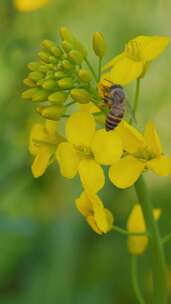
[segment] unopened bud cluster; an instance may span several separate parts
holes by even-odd
[[[29,63],[28,66],[30,72],[24,82],[29,88],[23,92],[22,97],[27,100],[30,100],[35,103],[44,103],[37,107],[37,112],[46,119],[57,120],[63,115],[65,114],[67,107],[67,103],[69,99],[79,103],[89,103],[92,99],[92,74],[90,70],[82,64],[86,61],[87,53],[86,49],[82,44],[72,33],[68,28],[62,27],[60,30],[61,43],[58,47],[54,42],[49,40],[44,40],[42,43],[40,52],[38,53],[39,59],[38,61]],[[97,56],[102,57],[105,51],[104,43],[100,33],[95,33],[93,39],[93,48]]]

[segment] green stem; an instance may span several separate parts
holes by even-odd
[[[162,242],[162,244],[164,244],[171,240],[171,233],[167,234],[167,235],[163,237]]]
[[[65,107],[68,107],[76,103],[74,102],[76,101],[72,101],[67,104],[65,104]]]
[[[133,109],[132,107],[133,112],[133,116],[135,117],[131,117],[130,122],[131,124],[134,118],[136,119],[136,114],[138,106],[140,93],[140,79],[139,77],[136,81],[136,85],[135,96],[133,104]]]
[[[142,232],[139,233],[137,232],[138,233],[134,232],[136,233],[132,232],[129,232],[129,231],[115,225],[113,225],[112,228],[113,230],[120,233],[125,235],[138,236],[143,236],[148,234],[145,232],[140,233]]]
[[[139,287],[137,273],[137,257],[133,255],[132,258],[131,264],[131,268],[132,282],[134,291],[137,299],[139,303],[140,304],[145,304],[145,302],[142,295],[141,291]]]
[[[143,176],[141,176],[135,184],[135,187],[139,202],[141,203],[142,209],[144,216],[147,228],[151,236],[150,240],[151,248],[152,262],[154,289],[154,302],[152,303],[159,304],[166,304],[167,302],[167,298],[166,275],[166,271],[165,260],[164,249],[161,240],[159,229],[157,223],[154,219],[153,214],[153,208],[151,200]]]
[[[99,58],[98,71],[98,81],[100,81],[101,73],[102,64],[102,60],[103,59]]]
[[[91,72],[96,82],[98,82],[98,77],[97,77],[95,72],[92,66],[88,60],[89,59],[85,58],[85,61]]]

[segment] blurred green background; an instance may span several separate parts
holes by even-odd
[[[90,59],[94,65],[96,62],[91,47],[92,32],[99,31],[104,33],[108,47],[107,60],[122,50],[123,46],[129,39],[141,34],[148,35],[171,35],[171,21],[170,17],[171,5],[171,0],[123,0],[51,0],[48,5],[37,11],[25,13],[16,11],[11,0],[0,0],[0,7],[0,111],[1,115],[0,124],[0,300],[2,304],[20,303],[67,304],[123,304],[136,303],[132,289],[130,277],[130,257],[127,251],[126,238],[112,232],[105,236],[98,236],[90,229],[75,207],[74,200],[81,192],[81,187],[78,179],[68,180],[60,176],[57,164],[51,166],[41,179],[33,180],[30,168],[32,159],[28,152],[28,136],[31,124],[39,118],[32,110],[32,105],[25,104],[20,97],[24,87],[22,81],[27,74],[27,63],[35,59],[41,40],[48,38],[58,41],[57,31],[61,25],[69,26],[90,50]],[[147,75],[142,84],[141,102],[138,120],[142,126],[147,120],[151,119],[155,121],[166,152],[171,154],[171,127],[170,123],[171,107],[171,57],[170,46],[159,59],[153,63]],[[152,194],[155,206],[163,208],[160,223],[161,230],[163,235],[171,231],[171,222],[170,218],[171,208],[171,178],[160,178],[148,173],[147,177]],[[118,191],[108,182],[100,195],[114,214],[116,223],[124,227],[132,205],[137,201],[133,190]],[[141,288],[150,296],[150,268],[147,250],[147,254],[139,259],[140,277]],[[166,251],[168,266],[168,281],[171,296],[171,244],[166,244]],[[133,96],[134,84],[128,87],[129,100]]]

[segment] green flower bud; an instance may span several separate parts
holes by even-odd
[[[60,49],[61,48],[55,47],[51,47],[51,49],[50,50],[53,55],[57,57],[60,57],[62,53]]]
[[[54,77],[54,72],[52,71],[48,71],[46,75],[46,79],[53,79]]]
[[[68,29],[70,28],[65,27],[61,27],[59,32],[62,40],[66,41],[72,45],[73,44],[75,39],[73,33]]]
[[[93,48],[95,53],[99,58],[103,58],[105,54],[106,50],[106,44],[103,36],[102,33],[98,32],[96,32],[95,34],[94,32],[93,39]]]
[[[54,92],[56,93],[52,93],[48,98],[49,101],[56,104],[60,104],[64,103],[68,96],[68,94],[63,92]]]
[[[47,101],[49,93],[49,92],[45,90],[40,88],[41,89],[37,89],[36,93],[35,91],[32,97],[32,101],[36,102]]]
[[[73,49],[73,46],[68,42],[64,40],[63,42],[62,40],[62,46],[65,52],[67,53]]]
[[[65,112],[66,108],[64,106],[58,105],[54,105],[56,106],[51,106],[41,107],[37,108],[37,112],[42,116],[47,119],[52,120],[56,120],[60,119],[60,118]]]
[[[55,78],[60,79],[66,77],[66,73],[62,71],[58,71],[54,73]]]
[[[32,62],[28,64],[28,68],[32,71],[36,71],[39,70],[40,63],[38,62]]]
[[[43,40],[41,44],[42,46],[43,47],[49,49],[55,46],[55,43],[53,41],[47,40]]]
[[[56,64],[58,62],[56,58],[57,57],[51,56],[49,56],[49,62],[54,63],[52,64]]]
[[[75,40],[74,47],[74,48],[80,52],[82,54],[83,58],[87,57],[87,51],[83,44],[81,44],[81,42],[77,40]]]
[[[83,59],[82,53],[76,50],[73,50],[69,52],[69,58],[76,64],[80,65],[82,63]]]
[[[73,65],[67,60],[63,60],[62,63],[62,65],[65,70],[69,70],[73,69]]]
[[[23,83],[28,86],[31,87],[35,87],[36,85],[34,81],[28,78],[27,78],[23,80]]]
[[[63,78],[59,80],[58,81],[58,86],[63,89],[69,89],[73,86],[73,82],[72,78],[68,77],[64,78]]]
[[[43,64],[39,66],[39,70],[40,72],[44,72],[44,73],[48,72],[50,68],[49,65],[50,64]]]
[[[49,61],[49,54],[48,54],[45,52],[39,52],[38,55],[42,61],[46,62],[47,64]]]
[[[29,73],[29,78],[32,80],[37,81],[43,78],[44,76],[44,74],[40,72],[36,71],[37,72],[33,72]]]
[[[21,97],[24,99],[32,99],[33,96],[37,91],[39,89],[35,88],[32,88],[28,89],[22,93]]]
[[[51,90],[55,89],[57,86],[57,84],[55,80],[49,79],[50,80],[45,80],[42,86],[44,89]]]
[[[84,89],[72,89],[70,93],[72,98],[77,102],[82,104],[90,102],[92,99],[90,94]]]
[[[44,79],[41,79],[37,81],[36,85],[38,86],[42,86],[44,82]]]
[[[84,82],[90,82],[92,79],[92,75],[89,70],[85,69],[80,69],[78,73],[80,80]]]

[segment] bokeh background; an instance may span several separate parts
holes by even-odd
[[[89,49],[90,60],[95,64],[96,60],[91,48],[92,32],[99,31],[104,33],[108,47],[107,60],[122,50],[123,46],[129,39],[141,34],[148,35],[171,35],[171,21],[170,17],[171,5],[171,0],[119,0],[50,0],[48,4],[37,11],[24,13],[16,10],[11,0],[0,0],[0,7],[0,126],[0,303],[5,304],[25,304],[29,303],[58,304],[107,304],[136,304],[130,280],[130,257],[127,251],[126,238],[113,232],[103,236],[96,235],[88,226],[75,207],[74,200],[81,192],[81,187],[78,179],[68,180],[60,176],[57,164],[52,165],[41,178],[34,180],[30,168],[32,159],[28,152],[28,136],[32,123],[38,120],[38,116],[34,112],[31,105],[26,104],[21,99],[20,95],[24,88],[23,80],[27,74],[27,63],[35,59],[41,40],[49,38],[58,42],[59,38],[57,32],[61,25],[69,26],[82,40]],[[142,83],[141,102],[138,117],[141,126],[149,119],[155,121],[160,134],[165,151],[171,154],[171,126],[170,122],[171,110],[171,49],[170,46],[159,59],[153,63],[148,74]],[[170,218],[171,208],[171,178],[160,178],[148,173],[147,178],[155,206],[163,208],[160,223],[161,230],[163,235],[171,231],[171,222]],[[133,189],[119,191],[108,182],[100,195],[114,214],[116,223],[124,227],[132,205],[137,201]],[[149,297],[151,292],[150,268],[147,250],[147,254],[139,259],[140,279],[141,287]],[[168,281],[171,296],[171,244],[166,244],[166,251],[168,267]],[[127,88],[128,96],[131,101],[134,91],[134,84]]]

